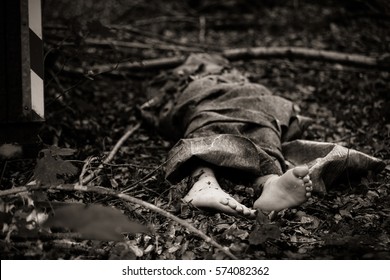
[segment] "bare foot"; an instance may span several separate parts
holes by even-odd
[[[261,196],[255,201],[254,208],[266,211],[279,211],[288,208],[298,206],[307,200],[311,195],[312,187],[312,183],[309,176],[309,170],[307,166],[299,166],[289,170],[281,176],[275,175],[270,176],[265,182]]]
[[[233,215],[238,215],[248,217],[255,217],[255,210],[250,209],[243,205],[237,201],[224,191],[221,188],[215,177],[213,171],[209,168],[199,168],[194,171],[192,176],[196,181],[188,193],[183,199],[186,202],[191,204],[196,207],[204,209],[209,209],[218,211]]]

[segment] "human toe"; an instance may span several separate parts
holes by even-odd
[[[239,204],[238,206],[237,204],[235,209],[238,213],[243,214],[245,212],[245,208],[247,207],[244,206]]]
[[[304,185],[305,187],[312,186],[312,182],[310,179],[308,182],[304,182]]]
[[[227,205],[229,204],[229,199],[225,198],[221,198],[223,199],[220,199],[220,203],[226,206]]]
[[[253,211],[253,210],[250,209],[246,207],[244,207],[244,211],[243,212],[244,216],[251,216],[251,215]]]
[[[298,166],[293,169],[293,173],[296,177],[303,178],[309,174],[309,169],[307,165],[302,165],[304,166]]]
[[[310,182],[310,177],[311,176],[307,175],[302,178],[302,179],[304,183],[306,183]]]
[[[232,200],[228,198],[222,198],[219,202],[224,205],[236,210],[237,206],[237,203],[236,203]]]
[[[221,200],[220,198],[220,203],[225,206],[227,206],[234,210],[238,212],[241,212],[242,214],[243,211],[234,201],[228,198],[222,198]]]
[[[238,207],[236,203],[230,199],[227,199],[228,203],[226,204],[231,208],[237,210],[236,208]]]

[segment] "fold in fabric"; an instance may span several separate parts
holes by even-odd
[[[158,117],[153,118],[154,124],[163,134],[176,137],[178,141],[168,154],[168,159],[165,169],[167,179],[173,183],[177,183],[188,175],[198,164],[205,164],[237,171],[254,176],[262,176],[270,174],[282,174],[288,167],[286,161],[291,165],[309,164],[314,190],[322,192],[347,171],[355,172],[360,175],[369,170],[380,171],[385,164],[380,160],[357,151],[334,144],[309,141],[296,139],[300,137],[310,120],[297,114],[297,106],[290,101],[274,95],[264,86],[249,82],[247,78],[235,69],[230,69],[226,60],[219,56],[203,54],[192,54],[185,63],[170,73],[166,80],[181,80],[181,85],[165,106],[160,104],[157,109],[150,105],[141,107],[141,113],[151,119],[150,112],[154,112]],[[160,91],[154,95],[166,94]]]
[[[339,179],[349,172],[353,176],[364,176],[368,171],[379,172],[385,168],[385,163],[381,160],[358,151],[341,146],[336,144],[324,142],[319,142],[303,140],[295,140],[297,141],[287,142],[282,145],[283,154],[288,161],[295,165],[307,164],[309,167],[311,180],[312,180],[314,190],[320,192],[326,192],[327,187],[331,186],[333,182]]]
[[[250,174],[257,177],[266,174],[280,174],[279,169],[274,167],[273,159],[263,151],[258,149],[249,139],[240,136],[228,134],[221,134],[212,136],[182,139],[173,147],[169,153],[169,159],[165,166],[166,177],[170,182],[175,183],[181,181],[184,177],[188,176],[200,161],[216,166],[237,170]]]

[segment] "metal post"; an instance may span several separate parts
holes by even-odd
[[[43,68],[43,49],[41,15],[41,0],[2,0],[0,3],[0,143],[17,142],[21,144],[29,143],[33,142],[38,130],[44,119]]]

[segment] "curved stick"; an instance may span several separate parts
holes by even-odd
[[[99,174],[104,167],[104,165],[108,163],[112,160],[123,144],[140,126],[142,124],[138,123],[136,125],[126,131],[126,132],[118,141],[113,148],[110,153],[105,159],[102,164],[101,164],[96,168],[98,169],[94,171],[84,178],[80,180],[81,185],[87,184],[97,175]],[[89,162],[85,163],[89,165]]]

